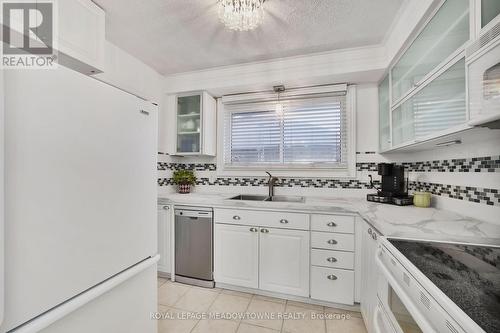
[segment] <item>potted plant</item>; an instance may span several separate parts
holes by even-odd
[[[183,194],[190,193],[191,187],[195,185],[197,179],[194,174],[195,173],[191,170],[176,170],[173,174],[172,179],[174,183],[178,186],[178,192]]]

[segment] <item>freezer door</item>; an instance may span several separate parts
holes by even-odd
[[[134,96],[66,68],[60,67],[52,70],[5,71],[5,180],[5,316],[0,332],[8,331],[146,258],[156,253],[156,196],[157,116],[155,108]]]
[[[176,210],[175,213],[175,274],[185,277],[204,280],[213,280],[213,229],[212,212],[200,211]]]

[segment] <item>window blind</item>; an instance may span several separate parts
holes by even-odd
[[[285,100],[280,102],[283,106],[282,114],[276,112],[276,102],[260,102],[231,104],[225,106],[224,125],[224,162],[226,166],[245,166],[250,167],[271,166],[291,168],[296,167],[304,167],[347,168],[347,127],[346,100],[345,96],[331,96],[327,97],[306,98]]]

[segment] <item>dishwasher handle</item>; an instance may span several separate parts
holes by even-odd
[[[183,210],[175,210],[175,216],[189,217],[192,218],[212,218],[212,212],[203,211]]]

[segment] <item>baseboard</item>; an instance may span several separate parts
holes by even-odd
[[[348,305],[317,300],[306,297],[295,296],[286,294],[278,293],[256,289],[237,286],[221,283],[216,282],[215,287],[218,288],[225,289],[242,292],[271,297],[294,301],[297,301],[310,304],[330,307],[345,310],[351,311],[360,312],[360,307],[358,303],[352,306]]]

